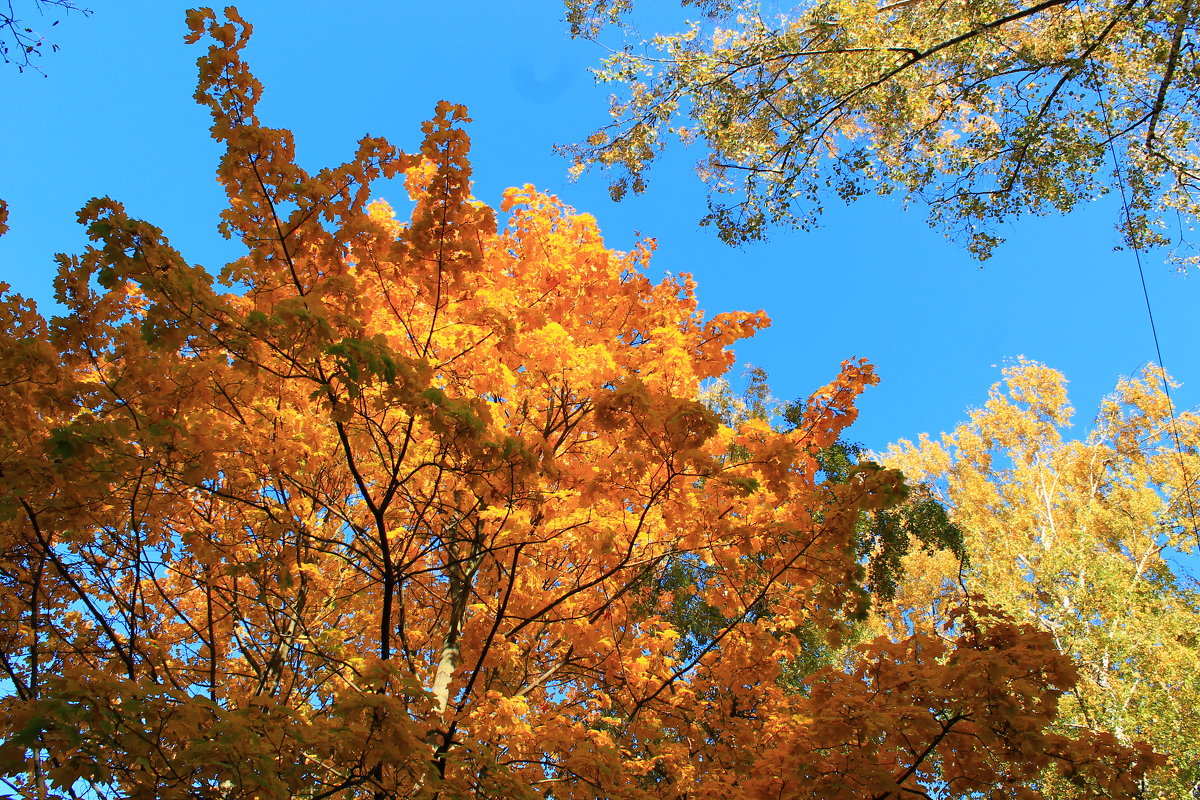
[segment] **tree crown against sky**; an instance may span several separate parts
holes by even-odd
[[[499,214],[471,197],[464,109],[442,102],[417,154],[404,154],[380,138],[364,138],[351,161],[312,175],[295,165],[292,135],[263,125],[255,114],[262,88],[240,57],[251,29],[231,8],[225,23],[208,10],[189,13],[190,41],[208,37],[197,98],[212,111],[214,137],[225,146],[217,176],[229,198],[221,229],[246,251],[215,276],[183,259],[158,229],[102,197],[80,212],[93,246],[61,261],[55,292],[68,313],[46,321],[23,297],[4,296],[1,383],[0,633],[11,692],[0,715],[0,769],[21,794],[66,796],[80,780],[101,796],[161,798],[406,797],[894,797],[935,785],[960,797],[991,790],[1035,798],[1030,780],[1050,767],[1096,798],[1131,794],[1154,756],[1101,735],[1046,731],[1075,672],[1043,633],[973,604],[937,632],[864,645],[852,669],[823,668],[806,677],[804,692],[775,680],[804,623],[836,640],[864,588],[850,545],[861,511],[894,505],[905,493],[897,472],[867,467],[837,483],[820,480],[815,455],[855,419],[853,397],[875,380],[869,364],[853,362],[807,402],[795,430],[779,434],[760,422],[723,427],[696,399],[700,381],[731,366],[726,346],[765,325],[762,314],[699,315],[688,278],[652,282],[643,274],[650,247],[617,254],[604,247],[593,220],[528,187],[508,192]],[[707,565],[707,581],[686,588],[722,612],[728,623],[690,656],[643,587],[669,556],[685,553]],[[407,223],[370,196],[373,180],[402,175],[413,207]]]
[[[659,246],[652,270],[696,273],[701,308],[765,308],[774,320],[770,332],[738,345],[739,359],[769,367],[778,390],[790,398],[807,394],[810,377],[829,374],[848,355],[868,355],[885,380],[861,400],[865,412],[853,437],[880,451],[895,439],[949,428],[999,374],[993,366],[1020,352],[1065,370],[1082,405],[1093,406],[1119,376],[1153,356],[1131,252],[1113,253],[1112,198],[1061,218],[1030,219],[1004,227],[1008,242],[982,271],[971,266],[960,249],[925,227],[921,211],[905,212],[896,198],[868,197],[856,205],[826,204],[825,225],[813,232],[780,232],[772,241],[735,249],[712,246],[711,229],[696,228],[705,202],[692,170],[699,148],[669,147],[654,174],[653,192],[614,205],[600,173],[568,184],[564,162],[549,151],[553,142],[578,141],[599,121],[608,88],[590,85],[587,69],[603,55],[595,43],[566,37],[559,0],[535,0],[505,9],[476,0],[463,0],[459,25],[430,5],[405,9],[405,25],[421,34],[394,48],[373,4],[350,4],[322,17],[281,14],[274,0],[244,0],[243,11],[271,24],[261,29],[248,49],[260,77],[271,86],[264,109],[287,120],[298,134],[300,162],[313,167],[345,160],[344,145],[362,132],[408,131],[442,97],[466,103],[472,112],[477,194],[497,199],[505,187],[531,182],[598,216],[608,242],[629,250],[639,230],[653,233]],[[219,266],[235,253],[210,232],[223,197],[209,178],[216,151],[187,88],[193,83],[194,55],[177,45],[180,6],[109,0],[86,19],[72,16],[51,31],[62,51],[41,61],[49,78],[0,69],[2,89],[23,114],[23,123],[0,127],[0,148],[11,154],[0,195],[10,202],[13,232],[0,240],[1,277],[49,310],[55,251],[85,246],[74,216],[87,197],[111,193],[124,201],[132,215],[154,220],[193,261]],[[1177,280],[1154,253],[1144,261],[1166,365],[1184,383],[1175,398],[1182,408],[1196,404],[1193,353],[1185,344],[1200,335],[1200,318],[1190,313],[1200,283]],[[479,58],[444,61],[437,80],[417,82],[384,104],[358,74],[418,74],[443,55],[439,43],[453,39]],[[357,42],[358,62],[324,65],[288,56],[298,48],[310,53],[329,38]],[[854,324],[812,335],[809,299],[820,297],[853,311]],[[306,101],[314,92],[342,98],[336,115]],[[138,164],[170,163],[172,169],[146,173]],[[83,118],[88,136],[84,148],[78,134]],[[402,189],[379,189],[387,197],[403,196]]]
[[[1200,547],[1200,512],[1195,478],[1200,472],[1200,421],[1194,411],[1173,416],[1156,367],[1123,381],[1101,405],[1089,437],[1073,442],[1063,435],[1073,415],[1062,374],[1035,362],[1021,361],[1009,367],[985,404],[951,433],[896,445],[880,459],[915,480],[927,482],[965,533],[971,558],[965,565],[940,553],[922,550],[906,557],[907,579],[896,602],[877,618],[892,635],[934,624],[964,591],[974,591],[1015,616],[1046,631],[1079,668],[1081,680],[1062,698],[1056,729],[1104,729],[1119,739],[1146,738],[1168,759],[1148,777],[1144,798],[1189,797],[1200,787],[1200,640],[1200,585],[1185,565]],[[1072,798],[1071,787],[1057,787],[1049,796]]]
[[[824,0],[781,10],[754,0],[697,0],[683,3],[708,19],[639,42],[640,35],[606,60],[598,76],[623,88],[610,109],[613,120],[581,144],[563,148],[580,170],[593,163],[615,170],[614,195],[645,189],[648,169],[670,138],[701,142],[708,154],[698,169],[710,192],[710,213],[705,219],[727,243],[763,238],[774,224],[810,228],[831,199],[853,200],[868,192],[897,193],[928,207],[930,223],[965,243],[974,256],[986,259],[1000,240],[998,223],[1024,215],[1066,211],[1106,193],[1122,194],[1129,211],[1118,220],[1126,241],[1136,247],[1171,246],[1176,263],[1187,265],[1198,259],[1188,235],[1200,209],[1200,152],[1195,145],[1200,67],[1196,49],[1200,7],[1191,0],[1043,0],[1039,2],[910,0]],[[609,24],[627,21],[639,5],[627,0],[565,0],[574,33],[597,37]]]

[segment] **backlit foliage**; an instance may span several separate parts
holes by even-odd
[[[1200,83],[1196,44],[1200,26],[1200,7],[1192,0],[898,0],[815,0],[783,7],[754,0],[682,0],[706,18],[676,33],[659,33],[639,43],[637,34],[605,61],[598,78],[622,86],[611,107],[613,121],[579,145],[564,148],[579,170],[594,162],[616,170],[613,194],[644,190],[647,168],[670,139],[702,142],[707,153],[698,170],[710,189],[710,222],[729,243],[762,238],[773,223],[808,229],[831,199],[852,200],[868,192],[896,193],[928,204],[930,224],[965,242],[977,257],[986,258],[998,242],[997,223],[1023,214],[1065,211],[1125,184],[1131,209],[1124,236],[1136,246],[1173,245],[1179,263],[1195,263],[1197,256],[1187,236],[1200,210],[1200,150],[1196,149]],[[637,17],[634,0],[564,0],[575,35],[597,36],[610,24]]]
[[[1194,412],[1172,420],[1157,368],[1120,384],[1102,404],[1087,441],[1067,441],[1061,436],[1072,415],[1062,375],[1037,363],[1020,362],[1005,371],[1005,385],[995,387],[987,404],[949,435],[894,447],[883,460],[913,479],[930,481],[966,536],[971,559],[966,570],[940,554],[918,553],[907,558],[909,581],[886,617],[893,632],[936,625],[959,600],[964,587],[1046,632],[1077,665],[1081,679],[1062,700],[1057,730],[1102,730],[1120,741],[1147,739],[1169,760],[1148,777],[1145,798],[1191,797],[1200,781],[1200,592],[1176,558],[1196,553],[1200,426]],[[1070,788],[1059,787],[1050,796],[1074,798]]]
[[[90,201],[79,215],[94,244],[79,257],[62,257],[55,290],[68,313],[45,321],[25,299],[5,294],[0,305],[0,650],[8,694],[0,704],[0,775],[23,797],[231,798],[882,798],[928,792],[1036,797],[1028,778],[1049,768],[1078,781],[1088,797],[1128,796],[1153,756],[1100,735],[1066,736],[1045,730],[1075,673],[1045,634],[978,607],[940,631],[862,647],[851,670],[818,669],[799,692],[775,679],[803,630],[836,642],[865,590],[852,546],[861,512],[889,507],[905,495],[895,471],[861,469],[838,483],[821,480],[815,455],[855,419],[854,397],[876,379],[869,365],[853,361],[808,400],[794,430],[780,434],[758,419],[725,427],[697,400],[699,384],[731,366],[729,345],[767,324],[763,314],[700,315],[688,279],[648,279],[649,245],[624,254],[605,249],[594,221],[527,187],[506,192],[499,214],[471,196],[464,109],[442,102],[414,155],[368,137],[348,163],[310,175],[294,163],[291,133],[262,126],[254,111],[262,89],[241,59],[251,28],[230,8],[223,23],[209,9],[189,13],[190,41],[209,38],[197,93],[226,149],[217,174],[230,199],[220,227],[246,249],[216,277],[172,249],[160,231],[107,198]],[[718,612],[722,621],[703,643],[684,643],[668,612],[690,594]],[[370,196],[373,179],[403,176],[413,205],[406,222]],[[666,566],[683,557],[703,566],[704,579],[655,594]]]

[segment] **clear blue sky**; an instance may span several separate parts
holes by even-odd
[[[477,197],[496,205],[505,186],[533,183],[597,217],[610,245],[626,250],[639,232],[659,241],[653,271],[692,272],[706,312],[766,309],[774,327],[738,348],[738,359],[767,368],[775,394],[789,400],[831,380],[842,359],[862,355],[876,364],[884,382],[867,394],[851,437],[879,450],[898,438],[947,430],[963,419],[967,407],[981,404],[1005,361],[1021,354],[1047,363],[1068,375],[1082,435],[1100,396],[1155,356],[1132,253],[1113,252],[1115,209],[1107,202],[1064,218],[1028,219],[1008,227],[1009,242],[983,267],[925,225],[922,209],[905,213],[893,201],[871,200],[829,210],[821,231],[780,234],[767,243],[732,251],[695,223],[704,211],[703,187],[690,171],[701,152],[673,149],[653,173],[649,193],[614,205],[601,175],[588,174],[575,184],[565,180],[567,165],[551,153],[552,144],[579,140],[605,119],[607,89],[595,86],[586,70],[604,55],[597,45],[567,38],[559,0],[483,1],[362,0],[351,3],[250,0],[238,6],[257,29],[247,57],[267,90],[260,111],[266,123],[294,130],[302,164],[313,169],[345,159],[363,134],[385,135],[404,149],[418,146],[420,125],[440,98],[465,103],[470,109]],[[85,241],[74,214],[92,196],[108,194],[166,231],[185,256],[214,270],[236,253],[214,230],[222,196],[213,179],[218,147],[208,136],[209,118],[192,100],[199,47],[183,45],[185,3],[168,0],[93,0],[94,16],[69,18],[50,32],[62,49],[40,61],[49,77],[0,69],[6,123],[0,126],[0,195],[10,203],[12,232],[0,240],[0,279],[49,308],[54,252],[80,252]],[[1181,408],[1199,403],[1200,281],[1177,274],[1155,253],[1144,260],[1167,367],[1184,385],[1175,395]]]

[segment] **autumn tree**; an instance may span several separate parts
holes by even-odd
[[[861,566],[868,593],[862,597],[864,615],[870,601],[890,601],[904,578],[903,558],[915,545],[928,551],[944,550],[959,561],[967,558],[962,532],[948,520],[943,506],[932,496],[931,487],[907,480],[903,499],[889,507],[862,512],[856,527],[855,555]],[[708,382],[701,389],[700,399],[723,423],[736,427],[750,420],[762,420],[780,432],[792,432],[803,425],[808,402],[802,399],[785,402],[774,397],[770,390],[767,373],[763,368],[747,365],[745,388],[739,393],[735,391],[725,376]],[[833,483],[845,483],[864,470],[877,469],[873,456],[861,443],[840,439],[814,453],[818,475]],[[737,458],[745,456],[734,445],[727,457]]]
[[[1063,697],[1055,729],[1105,731],[1120,741],[1145,738],[1169,759],[1148,776],[1143,796],[1150,798],[1192,797],[1200,783],[1200,587],[1182,566],[1197,554],[1200,421],[1193,412],[1172,417],[1157,368],[1120,382],[1115,393],[1103,402],[1085,441],[1063,438],[1072,415],[1062,374],[1034,362],[1018,362],[1005,371],[1005,380],[970,420],[941,438],[899,443],[883,459],[915,479],[930,481],[966,536],[971,558],[965,569],[940,554],[916,553],[908,557],[909,580],[884,618],[894,634],[935,624],[966,588],[1047,633],[1077,666],[1081,680]],[[1047,796],[1075,797],[1069,787],[1056,786]]]
[[[863,587],[856,610],[848,615],[840,636],[833,640],[815,624],[797,626],[793,631],[796,647],[782,663],[776,681],[795,691],[804,692],[808,676],[825,666],[854,664],[856,645],[876,632],[870,616],[871,607],[891,603],[904,577],[905,557],[915,546],[930,552],[943,550],[960,560],[966,557],[962,532],[948,520],[945,508],[932,498],[928,486],[906,485],[903,499],[889,507],[859,511],[849,552],[858,565],[858,574]],[[781,402],[771,394],[765,369],[747,364],[744,390],[736,392],[726,376],[704,383],[699,398],[722,422],[735,428],[751,420],[761,420],[781,432],[791,432],[804,423],[805,401]],[[648,589],[651,599],[670,592],[671,602],[662,616],[679,632],[684,648],[703,647],[728,621],[719,610],[692,593],[679,593],[679,587],[702,582],[707,568],[702,561],[686,555],[672,558]],[[817,474],[824,480],[834,484],[852,481],[860,472],[879,468],[862,445],[840,439],[814,453]],[[722,458],[741,459],[746,455],[735,443]],[[764,604],[752,612],[761,616],[773,612]]]
[[[1200,7],[1190,0],[1046,0],[1023,2],[1008,0],[899,0],[813,0],[769,16],[757,0],[684,0],[706,17],[677,32],[642,38],[629,23],[634,0],[564,0],[574,34],[596,36],[611,23],[622,23],[629,41],[606,60],[597,75],[623,89],[614,97],[610,122],[582,144],[564,148],[578,171],[593,163],[614,170],[613,195],[644,190],[647,169],[670,139],[702,142],[707,152],[698,169],[710,191],[710,223],[727,243],[762,238],[773,223],[808,228],[831,199],[852,200],[868,192],[895,193],[928,205],[930,224],[965,242],[975,255],[985,259],[999,241],[997,224],[1025,213],[1063,212],[1121,186],[1130,209],[1121,222],[1126,240],[1136,246],[1173,245],[1179,263],[1195,263],[1198,257],[1185,236],[1200,209],[1200,151],[1196,146],[1200,61],[1196,52]]]
[[[891,507],[905,492],[895,471],[863,468],[839,483],[821,479],[814,456],[855,419],[853,398],[876,379],[869,365],[854,360],[809,399],[794,431],[779,433],[760,421],[724,426],[697,400],[700,382],[729,368],[729,345],[767,324],[763,314],[700,314],[688,278],[648,279],[648,244],[623,254],[606,249],[593,220],[528,187],[507,191],[498,213],[471,196],[464,109],[442,102],[413,154],[368,136],[347,163],[312,174],[295,165],[291,133],[262,125],[254,109],[263,89],[241,59],[251,28],[230,8],[224,22],[207,9],[189,12],[189,42],[209,38],[196,97],[213,112],[213,135],[226,146],[217,174],[229,197],[219,228],[246,250],[216,275],[185,260],[159,231],[107,197],[90,201],[79,214],[94,244],[79,256],[61,256],[55,290],[65,314],[46,321],[27,299],[5,294],[0,305],[0,665],[8,679],[0,709],[0,776],[24,797],[233,798],[885,798],[995,794],[1038,798],[1029,780],[1049,769],[1078,783],[1085,797],[1130,796],[1153,757],[1145,746],[1047,730],[1075,674],[1046,634],[975,605],[938,631],[863,646],[852,668],[815,670],[798,692],[775,679],[804,627],[836,640],[864,590],[852,545],[861,511]],[[725,622],[700,646],[688,650],[665,613],[681,593],[719,609]],[[704,579],[655,598],[646,588],[681,554],[704,564]],[[409,194],[407,221],[371,197],[373,180],[402,177]]]

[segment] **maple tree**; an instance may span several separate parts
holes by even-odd
[[[930,224],[966,241],[973,254],[985,259],[999,241],[997,224],[1025,213],[1063,212],[1120,186],[1130,209],[1120,226],[1133,246],[1175,245],[1174,258],[1184,265],[1200,259],[1185,236],[1200,210],[1200,151],[1195,146],[1200,65],[1195,49],[1200,9],[1192,0],[1040,0],[1031,3],[1012,0],[898,0],[816,0],[793,6],[773,19],[753,0],[683,0],[708,18],[615,50],[598,72],[599,79],[628,89],[612,99],[612,121],[581,144],[562,148],[574,161],[576,174],[591,163],[614,169],[613,195],[644,190],[647,169],[670,139],[703,142],[709,154],[698,167],[710,190],[708,223],[729,243],[762,238],[774,222],[804,228],[813,225],[830,197],[851,200],[873,191],[928,203]],[[637,5],[631,0],[564,0],[574,35],[598,36],[611,23],[626,23]]]
[[[804,629],[836,642],[865,590],[852,542],[862,511],[892,507],[906,494],[898,472],[864,466],[836,482],[821,479],[815,455],[856,418],[852,399],[876,379],[868,363],[851,361],[805,404],[794,430],[780,433],[759,420],[724,426],[697,400],[700,383],[730,367],[729,345],[767,324],[764,314],[700,314],[688,278],[647,278],[648,242],[625,254],[606,249],[593,220],[528,187],[507,191],[499,213],[471,197],[465,109],[441,102],[416,154],[367,136],[347,163],[311,174],[296,165],[291,133],[262,125],[254,109],[263,89],[241,58],[251,29],[231,7],[222,22],[209,8],[188,12],[191,43],[208,36],[196,98],[212,111],[214,137],[226,146],[217,173],[230,199],[219,228],[246,252],[214,275],[173,250],[162,231],[102,197],[79,212],[93,243],[81,256],[60,256],[55,295],[67,312],[46,321],[25,298],[0,294],[0,667],[8,679],[0,706],[0,778],[20,796],[164,798],[606,798],[763,797],[1040,796],[1031,779],[1052,768],[1090,797],[1129,796],[1155,758],[1148,747],[1089,732],[1065,735],[1047,729],[1075,672],[1047,635],[973,603],[940,630],[862,645],[851,664],[817,668],[799,686],[777,680]],[[689,594],[723,617],[704,642],[684,642],[668,611]],[[402,176],[412,207],[406,222],[371,194],[373,180]],[[666,566],[684,556],[703,566],[703,580],[655,593]]]
[[[890,507],[864,511],[856,525],[857,540],[854,546],[855,556],[865,568],[865,577],[870,597],[863,596],[863,615],[870,600],[891,600],[904,577],[903,558],[915,544],[929,551],[942,550],[961,561],[966,555],[962,532],[948,520],[943,506],[932,497],[930,487],[907,481],[904,499]],[[701,389],[700,399],[726,424],[736,427],[751,420],[762,420],[781,432],[791,432],[803,426],[807,403],[804,399],[783,403],[771,395],[766,370],[748,365],[746,388],[739,394],[734,392],[728,379],[723,377],[707,382]],[[863,444],[840,439],[814,453],[818,473],[829,482],[842,483],[849,481],[862,470],[878,468]],[[745,456],[735,445],[729,455],[736,458]]]
[[[915,480],[930,481],[966,536],[971,558],[965,568],[937,552],[916,552],[907,557],[909,578],[896,601],[878,620],[894,632],[933,625],[969,588],[1016,617],[1046,631],[1079,668],[1080,680],[1062,699],[1056,730],[1103,729],[1119,740],[1146,739],[1168,760],[1148,775],[1142,797],[1175,798],[1193,796],[1200,783],[1200,591],[1177,557],[1198,552],[1196,475],[1200,475],[1200,419],[1192,412],[1173,417],[1156,367],[1123,382],[1102,404],[1086,441],[1067,441],[1062,434],[1072,415],[1062,374],[1043,365],[1021,361],[1005,370],[1005,384],[994,387],[987,403],[950,434],[895,446],[882,459]],[[1059,786],[1049,796],[1074,798],[1070,789]]]
[[[904,577],[905,556],[915,544],[928,551],[942,550],[960,560],[966,557],[962,532],[948,520],[945,508],[932,498],[928,486],[906,485],[905,498],[889,507],[860,511],[853,527],[855,537],[850,549],[860,565],[864,588],[858,609],[850,615],[840,638],[831,641],[816,625],[798,626],[793,632],[797,647],[783,664],[777,681],[801,691],[807,676],[825,666],[852,663],[852,648],[874,632],[869,612],[873,605],[892,601]],[[703,384],[699,398],[726,424],[737,427],[750,420],[763,420],[780,432],[791,432],[803,424],[806,401],[781,402],[771,395],[766,370],[747,364],[745,389],[736,394],[727,377],[718,378]],[[719,611],[699,598],[686,593],[680,598],[675,598],[663,615],[680,633],[687,648],[704,645],[726,621]],[[850,481],[863,469],[879,469],[861,444],[839,440],[814,453],[818,475],[834,484]],[[658,592],[674,592],[679,586],[704,580],[704,564],[678,557],[668,564],[654,588]],[[745,458],[745,453],[735,444],[725,458]],[[771,613],[765,607],[756,613]]]

